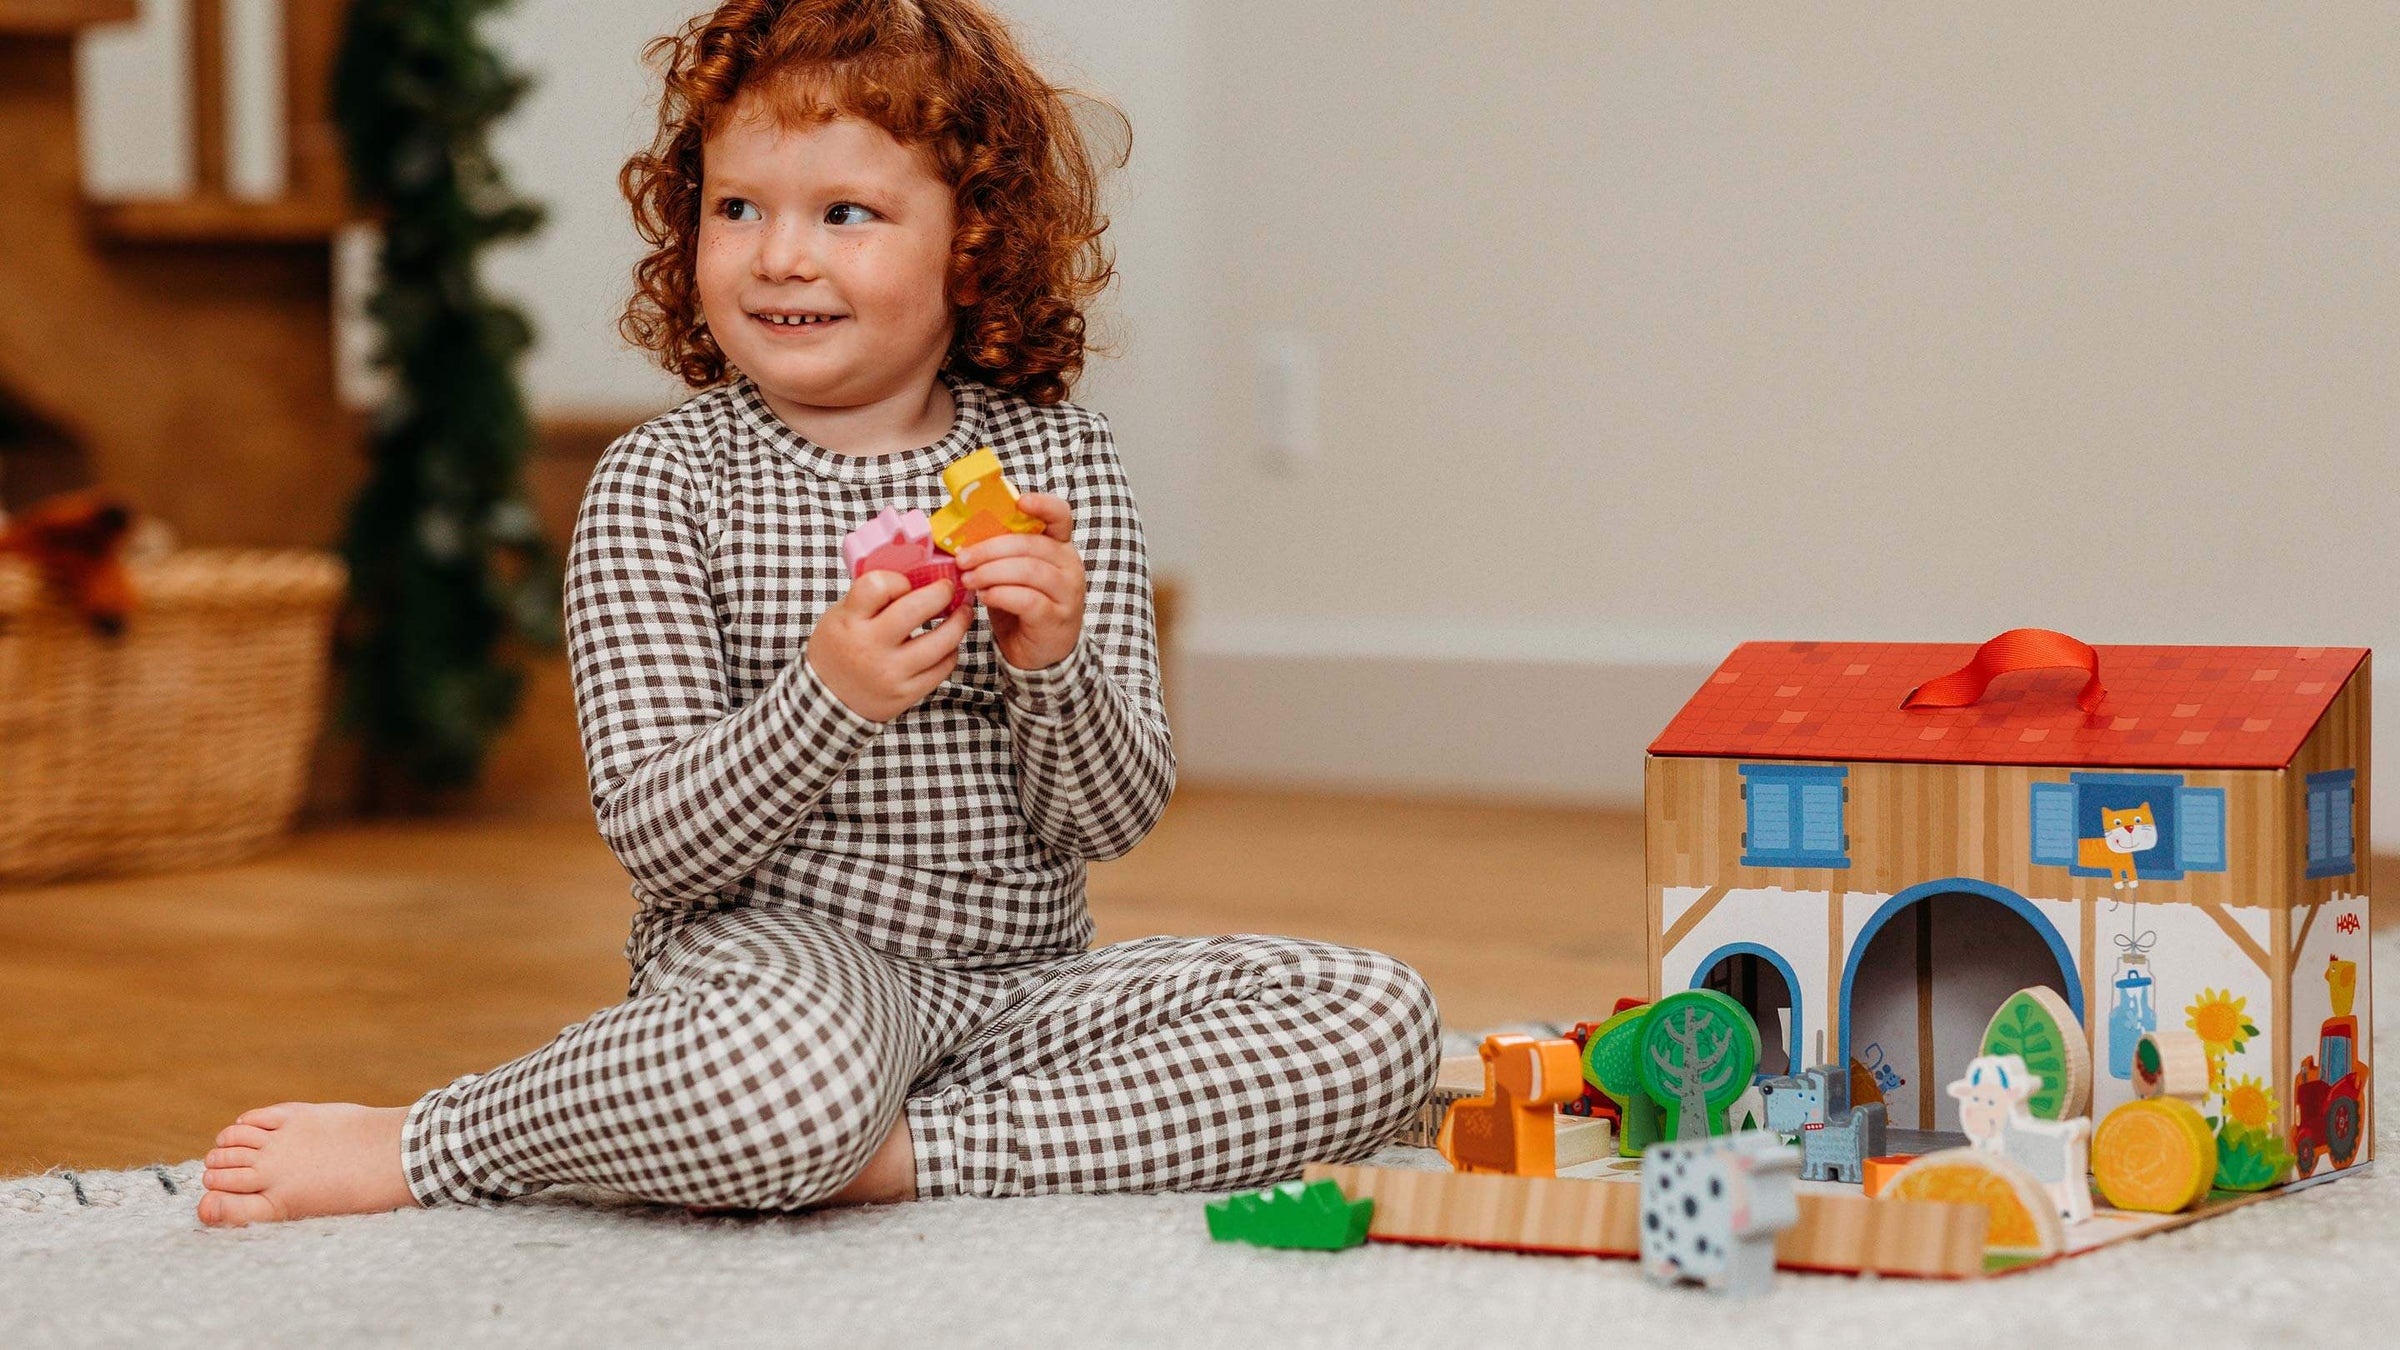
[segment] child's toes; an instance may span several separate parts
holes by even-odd
[[[251,1109],[237,1117],[237,1125],[251,1125],[270,1130],[278,1128],[284,1123],[286,1116],[281,1104]]]
[[[221,1147],[239,1146],[260,1147],[268,1142],[268,1131],[253,1125],[236,1124],[226,1127],[214,1140],[215,1145]]]
[[[257,1148],[242,1146],[214,1148],[203,1157],[204,1165],[214,1168],[249,1168],[255,1166],[259,1155]]]
[[[262,1195],[250,1194],[228,1194],[212,1190],[203,1196],[197,1207],[197,1215],[202,1223],[210,1226],[237,1227],[256,1222],[267,1222],[276,1218],[272,1202]]]
[[[254,1168],[244,1166],[223,1168],[213,1167],[205,1169],[202,1180],[205,1188],[212,1191],[247,1194],[264,1190],[266,1185],[264,1176]]]

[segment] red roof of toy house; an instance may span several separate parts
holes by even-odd
[[[1977,703],[1962,708],[1901,710],[1900,702],[1916,686],[1964,666],[1978,651],[1974,644],[1758,643],[1738,646],[1649,747],[1653,755],[1865,761],[2270,769],[2286,765],[2363,658],[2366,649],[2156,646],[2097,647],[2105,695],[2095,714],[2087,716],[2075,703],[2086,674],[2072,669],[2033,670],[1999,676]]]

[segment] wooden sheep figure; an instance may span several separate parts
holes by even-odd
[[[1807,1129],[1825,1124],[1829,1117],[1846,1112],[1849,1102],[1848,1075],[1831,1065],[1820,1065],[1793,1075],[1766,1078],[1759,1086],[1765,1094],[1766,1128],[1792,1141]]]
[[[2093,1212],[2089,1181],[2090,1118],[2080,1117],[2056,1122],[2036,1119],[2025,1106],[2027,1098],[2042,1086],[2042,1079],[2028,1070],[2021,1055],[1980,1056],[1970,1061],[1965,1077],[1948,1085],[1947,1093],[1958,1100],[1962,1128],[1976,1149],[2006,1157],[2029,1171],[2048,1190],[2064,1222],[2077,1223],[2090,1219]]]
[[[1483,1094],[1453,1104],[1438,1135],[1438,1149],[1457,1171],[1539,1176],[1556,1175],[1556,1106],[1578,1099],[1584,1087],[1579,1057],[1571,1039],[1539,1040],[1519,1033],[1487,1036],[1480,1049],[1486,1084]]]
[[[1764,1293],[1772,1281],[1777,1236],[1798,1221],[1798,1204],[1793,1182],[1797,1160],[1782,1140],[1770,1132],[1754,1131],[1702,1140],[1654,1144],[1643,1152],[1640,1256],[1645,1275],[1661,1283],[1698,1282],[1715,1291],[1742,1297]]]

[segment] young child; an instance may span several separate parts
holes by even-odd
[[[286,1103],[245,1113],[209,1153],[199,1217],[209,1225],[503,1199],[569,1181],[690,1206],[766,1209],[937,1196],[1247,1186],[1371,1152],[1426,1099],[1437,1062],[1436,1011],[1416,973],[1377,953],[1276,937],[1152,938],[1091,950],[1085,862],[1124,854],[1155,824],[1173,788],[1142,532],[1105,419],[1062,401],[1083,363],[1083,306],[1110,277],[1088,154],[1062,99],[975,0],[729,0],[656,47],[667,71],[659,140],[623,176],[648,243],[625,329],[702,394],[619,439],[599,461],[580,510],[565,583],[571,664],[598,822],[638,898],[628,997],[512,1063],[450,1083],[405,1108]],[[1044,532],[987,540],[957,558],[975,603],[944,619],[952,588],[877,571],[850,581],[837,543],[881,510],[939,507],[943,466],[989,445]]]

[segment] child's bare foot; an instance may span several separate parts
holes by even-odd
[[[219,1135],[205,1159],[204,1188],[196,1213],[204,1225],[225,1226],[341,1214],[378,1212],[417,1206],[401,1164],[401,1135],[408,1107],[373,1108],[352,1104],[283,1103],[246,1112]]]

